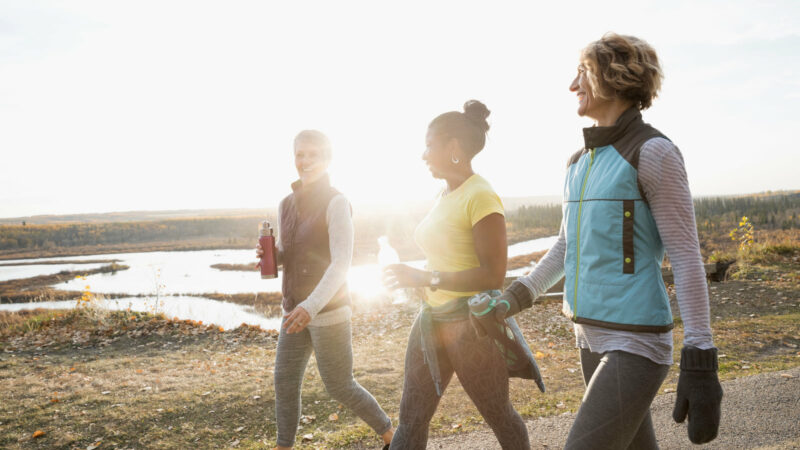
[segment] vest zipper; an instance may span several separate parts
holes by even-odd
[[[580,264],[580,238],[581,222],[582,204],[585,191],[586,183],[593,165],[593,162],[595,154],[595,150],[594,148],[590,150],[590,162],[585,175],[582,186],[579,202],[579,206],[577,222],[576,256],[576,267],[575,282],[573,300],[573,315],[572,320],[577,319],[577,306],[578,284],[578,279]]]

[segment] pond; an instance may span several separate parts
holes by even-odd
[[[118,264],[129,266],[129,269],[118,272],[88,275],[85,280],[75,279],[53,285],[57,289],[82,291],[87,285],[92,293],[109,294],[142,295],[150,298],[129,298],[107,301],[112,309],[121,304],[138,311],[148,311],[157,297],[166,316],[212,323],[225,327],[244,323],[259,325],[249,314],[270,322],[268,327],[274,328],[277,319],[266,318],[246,306],[184,295],[209,293],[232,294],[281,291],[281,278],[261,279],[258,272],[224,271],[211,268],[213,264],[255,264],[255,250],[204,250],[190,251],[130,253],[1,261],[0,281],[56,273],[62,270],[76,270],[97,268],[102,264],[70,264],[69,261],[93,260],[101,259],[118,260]],[[350,289],[361,298],[370,298],[382,292],[380,280],[380,268],[376,263],[351,267],[348,279]],[[557,236],[552,236],[519,243],[509,246],[508,256],[512,257],[547,249],[555,243]],[[36,308],[71,308],[75,302],[40,302],[31,304],[0,304],[0,310],[14,310]],[[41,264],[13,266],[8,264],[55,261],[65,261],[65,264]],[[511,271],[507,274],[516,276],[528,271],[530,267]],[[409,261],[410,266],[424,268],[424,261]]]

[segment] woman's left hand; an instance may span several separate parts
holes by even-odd
[[[299,332],[305,329],[310,322],[311,318],[307,311],[299,306],[293,309],[290,313],[284,316],[284,320],[282,328],[287,328],[287,333],[290,334]]]
[[[416,269],[404,264],[393,264],[388,266],[384,269],[383,278],[383,282],[386,287],[391,290],[401,288],[422,287],[430,285],[431,277],[431,273],[423,270]]]

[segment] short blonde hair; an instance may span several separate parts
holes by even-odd
[[[616,97],[633,102],[641,110],[648,109],[660,91],[663,74],[655,50],[645,41],[636,37],[607,33],[602,38],[587,45],[581,52],[580,60],[587,70],[588,80],[595,96],[604,99],[611,99]]]
[[[304,130],[298,133],[294,140],[294,149],[297,149],[298,144],[303,143],[309,143],[319,147],[322,151],[322,155],[326,160],[330,160],[332,156],[332,146],[328,137],[320,131],[311,129],[309,130]]]

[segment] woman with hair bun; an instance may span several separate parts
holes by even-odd
[[[697,235],[693,205],[682,155],[676,146],[656,129],[644,122],[640,111],[648,108],[659,91],[663,76],[654,48],[639,38],[608,33],[582,50],[576,77],[568,88],[577,95],[579,116],[592,118],[596,125],[583,129],[585,147],[570,157],[564,189],[563,219],[559,239],[530,274],[513,282],[497,302],[508,317],[531,305],[533,301],[565,275],[563,313],[573,321],[586,391],[566,443],[566,449],[647,449],[658,448],[649,409],[673,362],[673,315],[660,271],[665,249],[669,256],[675,279],[677,301],[684,329],[674,420],[682,423],[688,414],[688,435],[693,444],[705,443],[715,439],[719,427],[722,390],[717,375],[718,363],[710,326],[708,292]]]
[[[415,240],[427,257],[427,270],[419,270],[400,263],[386,267],[385,282],[390,288],[425,287],[423,307],[410,332],[405,362],[405,375],[398,427],[391,443],[391,449],[420,449],[426,446],[429,424],[443,392],[454,373],[505,449],[528,449],[529,445],[526,426],[509,401],[509,377],[504,358],[491,339],[478,337],[469,320],[468,297],[480,292],[501,289],[506,274],[507,248],[504,210],[500,199],[486,180],[472,170],[472,159],[483,149],[489,125],[486,120],[490,112],[482,102],[472,100],[465,103],[463,112],[452,111],[439,115],[429,124],[423,158],[435,178],[443,179],[446,184],[437,201],[415,230]]]
[[[282,283],[282,307],[284,314],[277,345],[274,370],[275,400],[278,449],[290,449],[294,444],[301,411],[301,393],[304,374],[312,351],[316,354],[318,371],[328,393],[362,419],[389,445],[393,432],[391,421],[372,395],[354,379],[351,337],[351,309],[346,280],[352,257],[354,236],[351,207],[345,196],[331,186],[327,171],[331,158],[331,143],[325,134],[316,130],[303,130],[294,139],[294,160],[299,179],[292,184],[292,193],[282,200],[278,209],[278,258],[283,267]],[[263,249],[258,245],[257,256],[261,257]]]

